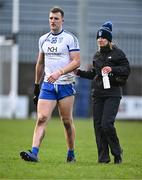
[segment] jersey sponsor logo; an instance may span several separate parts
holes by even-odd
[[[57,52],[57,49],[59,48],[55,47],[48,47],[48,52],[53,52],[53,53]]]
[[[61,53],[45,53],[46,55],[51,56],[61,56],[63,54]]]
[[[56,47],[48,47],[47,51],[48,52],[44,54],[51,56],[62,56],[60,55],[63,54],[58,52],[58,48]]]

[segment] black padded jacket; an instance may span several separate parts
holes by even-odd
[[[99,51],[97,51],[93,58],[93,65],[91,70],[87,71],[85,71],[78,69],[77,74],[79,76],[83,78],[91,79],[93,80],[92,87],[92,95],[95,96],[101,96],[105,97],[110,96],[121,97],[122,95],[122,86],[125,85],[126,82],[130,73],[130,66],[127,58],[123,51],[115,46],[113,46],[111,50],[109,47],[106,47],[102,49]],[[103,82],[102,80],[101,69],[106,66],[110,66],[112,68],[112,72],[110,73],[109,74],[110,83],[111,87],[110,89],[104,89],[103,86]]]

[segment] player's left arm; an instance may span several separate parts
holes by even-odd
[[[80,51],[71,51],[70,54],[70,63],[66,66],[63,68],[62,67],[63,74],[65,74],[71,72],[77,68],[80,67]]]

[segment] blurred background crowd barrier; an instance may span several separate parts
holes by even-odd
[[[123,89],[124,97],[121,103],[119,112],[117,117],[120,119],[142,119],[142,63],[142,0],[107,0],[45,0],[0,0],[0,117],[13,118],[11,117],[20,118],[26,118],[32,116],[34,116],[36,109],[32,102],[34,82],[34,70],[38,52],[38,40],[41,35],[49,31],[48,18],[49,10],[54,6],[59,6],[64,9],[65,17],[64,29],[70,31],[76,35],[79,39],[81,51],[81,69],[87,69],[92,63],[92,59],[94,54],[97,49],[96,42],[96,32],[105,21],[111,20],[113,24],[113,42],[124,51],[128,58],[131,66],[131,74],[127,84]],[[77,91],[74,109],[74,116],[84,118],[91,117],[91,81],[86,80],[76,77],[76,87]],[[56,114],[56,109],[54,113]]]

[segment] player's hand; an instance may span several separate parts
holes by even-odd
[[[38,102],[38,97],[36,96],[34,96],[33,99],[34,104],[37,106]]]
[[[39,92],[40,94],[40,88],[39,84],[35,84],[34,90],[34,94],[33,101],[36,106],[38,102]]]
[[[47,80],[48,80],[49,83],[54,83],[62,74],[63,73],[59,70],[58,70],[54,72],[50,74],[50,75]]]

